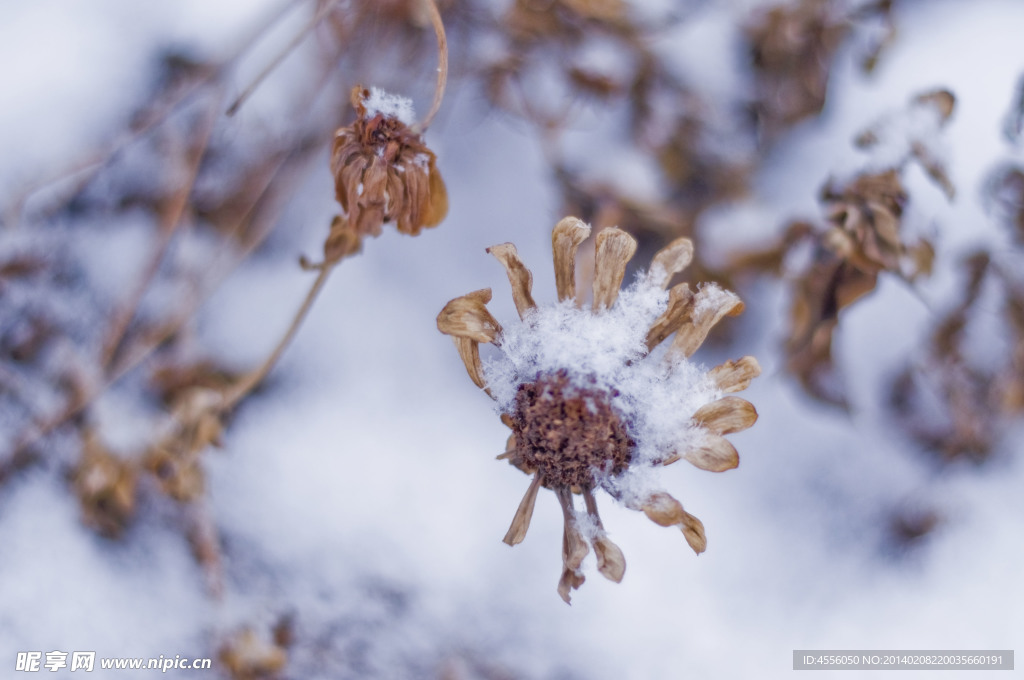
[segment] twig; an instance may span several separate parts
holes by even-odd
[[[233,116],[270,74],[295,50],[337,4],[341,0],[329,0],[316,13],[309,23],[293,37],[293,38],[264,68],[231,104],[226,111],[226,115]]]
[[[181,106],[186,103],[205,86],[221,79],[224,75],[251,47],[260,37],[274,26],[295,6],[301,4],[302,0],[288,0],[255,26],[238,45],[216,64],[202,75],[195,78],[178,93],[154,111],[145,115],[142,122],[131,126],[129,130],[118,137],[103,150],[90,153],[85,159],[71,165],[55,174],[30,184],[16,195],[5,212],[4,226],[12,230],[19,225],[24,206],[28,199],[46,187],[82,174],[87,174],[79,184],[87,182],[91,174],[99,170],[124,149],[159,125]]]
[[[416,124],[416,130],[422,133],[427,129],[440,108],[446,87],[448,71],[448,55],[447,40],[444,25],[439,11],[434,0],[423,0],[426,7],[438,41],[438,75],[431,109],[421,122]]]
[[[229,411],[261,382],[275,365],[284,351],[293,339],[312,306],[314,301],[326,282],[329,275],[336,263],[331,261],[319,268],[319,272],[303,302],[285,333],[266,360],[257,368],[248,374],[225,398],[221,407],[221,411]]]
[[[194,158],[189,159],[186,180],[177,192],[169,209],[163,212],[164,219],[159,229],[159,241],[147,264],[139,281],[126,303],[119,307],[111,321],[101,355],[100,366],[107,368],[113,359],[133,318],[137,313],[142,300],[157,274],[172,240],[183,221],[189,202],[214,126],[222,98],[218,96],[210,107],[199,133],[197,145],[194,149]]]

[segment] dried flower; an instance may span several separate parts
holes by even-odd
[[[485,308],[492,295],[487,288],[449,301],[437,318],[439,331],[452,336],[472,381],[495,398],[502,420],[513,432],[501,457],[533,477],[504,541],[512,546],[524,540],[540,486],[553,490],[564,513],[563,571],[557,590],[564,600],[585,581],[580,565],[592,545],[601,574],[618,583],[626,566],[621,550],[608,538],[598,514],[594,492],[599,487],[628,507],[641,511],[661,526],[678,526],[697,554],[707,547],[702,523],[671,496],[649,484],[652,470],[683,458],[704,470],[723,471],[738,465],[737,450],[722,436],[751,427],[758,415],[750,402],[726,394],[745,389],[761,369],[752,356],[707,370],[688,360],[722,316],[738,314],[744,306],[737,296],[710,283],[693,290],[685,282],[666,290],[673,276],[690,264],[694,250],[688,238],[677,239],[656,254],[651,269],[620,293],[626,265],[636,251],[636,241],[625,232],[612,227],[597,234],[591,309],[576,305],[575,252],[591,230],[574,216],[558,222],[552,235],[558,303],[540,308],[532,298],[532,274],[520,261],[514,244],[506,243],[487,249],[505,267],[521,322],[503,328]],[[482,363],[479,344],[490,343],[500,349],[500,359]],[[577,511],[573,494],[582,495],[585,509]],[[669,346],[658,346],[673,335]]]
[[[410,127],[412,123],[411,102],[373,89],[358,86],[352,90],[352,103],[357,112],[357,118],[352,124],[337,131],[332,148],[331,171],[335,178],[336,196],[345,212],[344,225],[359,240],[366,236],[379,236],[383,224],[394,220],[399,231],[405,234],[416,235],[425,227],[437,226],[446,214],[448,206],[446,188],[436,165],[436,156]],[[338,239],[337,228],[332,226],[332,237]]]

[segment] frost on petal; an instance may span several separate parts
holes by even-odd
[[[487,252],[493,255],[505,268],[511,287],[515,305],[521,319],[525,319],[526,314],[537,306],[532,297],[532,274],[519,258],[516,247],[510,243],[505,243],[488,248]]]
[[[677,332],[671,347],[671,351],[689,357],[700,347],[710,330],[726,315],[736,316],[743,311],[744,306],[741,300],[734,293],[725,290],[714,284],[707,284],[695,294],[693,307],[690,313],[690,318],[685,321]]]
[[[607,228],[598,233],[596,240],[595,273],[593,288],[593,309],[597,311],[611,307],[617,299],[625,273],[626,265],[636,252],[637,241],[627,233],[617,228]]]
[[[757,412],[751,403],[741,398],[733,396],[728,396],[701,407],[694,415],[693,419],[695,423],[706,428],[711,432],[721,435],[742,431],[752,426],[757,420]]]
[[[437,326],[439,331],[449,335],[468,338],[480,342],[492,342],[501,331],[501,327],[484,305],[491,300],[491,289],[482,289],[449,301],[437,317]]]
[[[557,292],[559,301],[574,300],[576,296],[575,279],[575,263],[578,246],[590,235],[590,227],[577,218],[573,217],[565,217],[557,223],[552,233],[553,258]]]
[[[667,288],[673,276],[682,271],[691,263],[694,251],[693,243],[690,239],[683,237],[673,241],[657,252],[653,258],[648,274],[652,281],[662,288]]]
[[[730,360],[710,370],[708,374],[722,392],[727,393],[741,391],[749,387],[751,380],[761,374],[761,368],[757,360],[752,356],[745,356],[738,360]]]
[[[708,433],[699,445],[686,449],[682,455],[688,462],[701,469],[714,472],[720,472],[738,467],[739,462],[738,453],[733,445],[722,436],[712,433]]]
[[[528,530],[531,520],[541,482],[540,474],[536,474],[533,479],[517,510],[511,525],[503,540],[506,544],[513,546],[523,541]]]

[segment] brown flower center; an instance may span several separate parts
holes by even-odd
[[[609,403],[609,395],[603,390],[579,388],[571,384],[565,370],[539,377],[537,381],[521,385],[516,396],[513,423],[517,455],[527,467],[539,470],[544,485],[550,487],[592,486],[595,470],[618,474],[628,467],[634,443],[627,434],[624,423]]]

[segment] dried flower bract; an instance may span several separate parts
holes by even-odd
[[[496,400],[502,420],[513,432],[501,457],[533,478],[504,539],[511,546],[524,540],[540,487],[553,490],[564,515],[563,570],[557,589],[564,600],[585,581],[581,565],[592,546],[600,574],[618,583],[624,575],[625,561],[621,550],[609,539],[598,513],[594,492],[599,488],[663,526],[678,526],[695,553],[707,548],[703,525],[676,499],[651,485],[652,472],[683,458],[701,469],[718,472],[738,466],[738,452],[723,436],[750,427],[758,417],[752,403],[728,394],[744,389],[761,371],[756,359],[749,356],[706,370],[689,359],[722,316],[738,314],[744,306],[737,296],[711,283],[692,288],[685,282],[666,290],[673,277],[691,262],[694,250],[688,238],[677,239],[656,254],[650,269],[620,291],[627,263],[637,248],[633,237],[616,228],[603,229],[596,237],[592,305],[577,305],[575,266],[577,249],[590,233],[590,227],[569,216],[556,225],[552,237],[558,303],[539,307],[532,297],[532,274],[519,259],[515,246],[506,243],[488,249],[507,271],[520,321],[502,327],[485,308],[492,294],[485,289],[451,300],[438,316],[438,330],[452,336],[472,380]],[[479,344],[488,342],[499,348],[499,359],[482,362]],[[583,509],[577,509],[576,495],[583,497]]]

